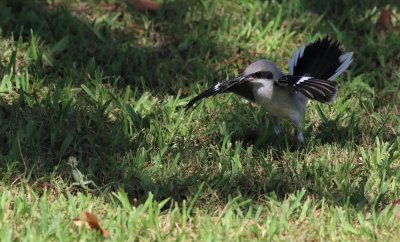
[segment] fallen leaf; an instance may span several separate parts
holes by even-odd
[[[320,216],[321,212],[321,211],[322,210],[318,209],[314,211],[314,218],[318,218]]]
[[[396,199],[398,200],[394,200],[392,203],[393,206],[397,206],[400,205],[400,199]]]
[[[160,8],[160,4],[151,0],[129,0],[128,2],[130,3],[135,10],[142,12],[151,11],[155,11],[159,9]]]
[[[386,33],[384,32],[390,31],[394,32],[398,30],[397,29],[393,24],[392,20],[392,16],[393,14],[391,10],[387,9],[382,9],[379,17],[376,24],[378,32],[381,34]]]
[[[100,226],[98,218],[94,214],[87,212],[83,212],[80,218],[76,218],[72,219],[74,224],[79,227],[85,226],[88,229],[92,230],[96,230],[100,232],[103,236],[104,238],[108,238],[109,236],[109,232],[104,229]]]

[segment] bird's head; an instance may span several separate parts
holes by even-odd
[[[245,70],[243,74],[243,78],[244,77],[248,80],[266,79],[275,81],[277,80],[284,75],[280,70],[273,62],[266,60],[258,60],[249,65]]]

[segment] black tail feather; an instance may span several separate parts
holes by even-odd
[[[318,79],[327,80],[334,80],[339,75],[346,70],[352,61],[352,53],[343,53],[339,47],[339,43],[337,41],[333,41],[329,38],[325,37],[305,46],[303,46],[296,51],[289,64],[289,74],[299,76],[311,76]]]

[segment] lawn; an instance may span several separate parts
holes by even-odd
[[[95,214],[112,241],[395,241],[400,237],[400,33],[391,29],[383,31],[376,23],[383,6],[393,11],[393,24],[399,26],[400,6],[395,0],[376,5],[376,1],[339,1],[295,0],[291,1],[203,0],[164,0],[156,13],[137,12],[122,1],[114,0],[97,1],[93,0],[2,0],[0,8],[0,241],[92,241],[105,239],[97,230],[77,226],[73,219],[85,212]],[[327,35],[340,42],[343,49],[354,52],[354,61],[348,70],[338,79],[340,90],[337,101],[329,106],[311,102],[303,124],[306,142],[302,148],[298,146],[294,132],[289,122],[282,123],[283,134],[273,145],[268,140],[274,132],[266,111],[234,95],[220,95],[202,102],[194,111],[184,111],[185,104],[198,93],[217,82],[242,72],[247,65],[258,59],[269,58],[285,71],[292,54],[299,46]]]

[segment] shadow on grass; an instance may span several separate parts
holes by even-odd
[[[41,177],[51,172],[55,168],[63,164],[70,156],[75,156],[80,160],[89,161],[82,164],[86,169],[96,171],[108,171],[100,176],[105,183],[110,176],[119,176],[111,171],[118,169],[111,156],[131,149],[136,150],[140,146],[144,136],[144,130],[149,129],[149,120],[152,114],[142,117],[138,113],[136,119],[128,120],[120,114],[112,115],[110,111],[106,110],[109,102],[99,107],[89,102],[75,105],[75,101],[69,94],[52,93],[40,98],[30,94],[23,93],[12,105],[4,104],[0,105],[0,115],[1,123],[0,138],[1,155],[9,155],[10,160],[22,160],[22,155],[27,162],[28,168],[34,171],[33,176]],[[135,136],[128,136],[126,130],[135,127]]]
[[[107,82],[111,79],[118,80],[118,87],[124,88],[129,85],[134,89],[176,94],[181,87],[194,81],[208,80],[215,76],[213,69],[207,65],[217,59],[231,56],[230,50],[210,36],[210,29],[217,29],[213,19],[205,20],[199,14],[199,20],[185,23],[185,17],[188,12],[195,14],[201,4],[196,1],[167,1],[159,12],[152,15],[130,13],[119,5],[103,5],[113,9],[109,16],[109,20],[118,22],[119,19],[130,18],[128,26],[118,26],[115,30],[104,22],[90,21],[81,16],[92,13],[91,5],[79,4],[67,7],[61,6],[47,5],[46,1],[10,0],[1,3],[1,20],[2,35],[26,42],[33,40],[32,32],[37,41],[36,45],[40,58],[29,67],[30,74],[43,82],[44,86],[49,86],[52,91],[41,93],[34,90],[43,86],[35,86],[32,93],[19,93],[20,97],[11,102],[6,102],[0,106],[1,121],[0,138],[1,154],[9,160],[21,160],[23,155],[29,168],[33,171],[31,179],[39,179],[53,171],[56,166],[63,175],[70,176],[68,167],[65,163],[69,156],[76,156],[81,162],[78,166],[84,174],[88,174],[100,186],[116,182],[115,189],[122,185],[132,197],[142,197],[152,191],[158,198],[170,196],[177,200],[184,199],[198,183],[199,176],[180,178],[174,176],[162,182],[157,182],[153,173],[148,173],[143,169],[150,158],[139,154],[141,149],[157,149],[153,143],[147,141],[140,120],[132,125],[137,133],[130,135],[126,132],[129,123],[123,116],[110,120],[106,102],[101,105],[76,99],[70,89],[87,83],[87,79],[82,73],[94,75],[98,69],[105,76],[116,77],[102,80],[105,85],[115,85]],[[152,119],[151,114],[143,118],[145,123]],[[50,53],[50,61],[43,58],[47,53],[43,49]],[[117,157],[123,157],[118,162],[114,161]],[[19,164],[20,172],[23,164]],[[3,162],[2,166],[9,166]]]
[[[2,34],[9,36],[21,36],[27,42],[32,37],[30,29],[49,47],[59,46],[52,54],[53,62],[51,67],[32,66],[30,71],[50,85],[56,79],[60,88],[68,88],[63,78],[71,79],[70,85],[76,87],[83,83],[82,73],[94,66],[102,71],[105,76],[121,77],[117,85],[122,88],[128,85],[134,88],[147,89],[156,92],[176,94],[180,87],[193,81],[212,79],[216,74],[208,64],[218,58],[230,57],[234,54],[222,43],[215,41],[214,36],[209,35],[211,29],[217,29],[213,20],[200,19],[189,24],[185,23],[185,17],[188,12],[195,14],[199,7],[198,1],[167,1],[158,14],[148,15],[131,13],[121,8],[119,15],[115,15],[115,9],[110,13],[108,21],[117,21],[124,18],[132,18],[129,25],[112,28],[106,22],[85,20],[82,16],[93,11],[88,5],[76,5],[71,9],[60,6],[53,9],[48,7],[44,1],[16,1],[8,0],[1,11],[5,18],[1,18]],[[197,166],[198,170],[186,176],[170,175],[167,179],[153,178],[154,174],[143,169],[149,157],[140,157],[140,148],[149,149],[155,148],[152,143],[146,143],[142,128],[138,122],[133,126],[138,127],[136,136],[130,136],[125,131],[127,123],[121,117],[111,122],[104,112],[104,107],[82,106],[58,100],[59,96],[55,95],[43,100],[21,100],[11,105],[3,105],[1,112],[1,128],[0,133],[2,154],[8,155],[12,154],[16,160],[20,159],[18,150],[16,137],[20,138],[22,151],[30,162],[41,160],[35,165],[38,171],[50,172],[63,160],[73,155],[86,162],[81,166],[92,172],[99,186],[115,181],[126,189],[131,197],[142,197],[149,192],[153,192],[157,198],[171,197],[178,201],[189,198],[195,194],[200,183],[204,181],[222,198],[234,193],[254,198],[270,193],[275,193],[280,199],[308,184],[318,183],[318,176],[324,174],[323,170],[316,172],[312,168],[305,167],[311,175],[302,177],[285,162],[276,166],[268,162],[257,164],[242,174],[234,176],[221,173],[205,174],[207,166]],[[320,138],[326,142],[356,135],[345,126],[336,130],[322,129]],[[272,155],[274,160],[284,160],[285,142],[281,141]],[[338,14],[335,25],[345,29],[348,19],[341,19]],[[266,143],[265,139],[245,140],[239,137],[242,141],[259,143],[260,148]],[[115,157],[126,152],[121,162],[115,162]],[[273,133],[259,126],[260,130],[268,135]],[[360,70],[369,69],[370,65],[360,65]],[[348,40],[347,44],[355,46],[359,44]],[[324,192],[318,192],[318,196],[325,197]],[[372,44],[359,51],[376,46]],[[264,152],[266,149],[261,148],[255,152]],[[284,135],[293,136],[288,130]],[[93,115],[87,108],[95,110]],[[316,191],[309,186],[310,193]],[[144,163],[135,164],[139,160]],[[330,1],[331,5],[337,1]],[[305,7],[309,6],[303,1]]]
[[[104,78],[103,83],[118,81],[118,86],[123,88],[129,85],[132,89],[144,89],[165,94],[176,94],[181,87],[191,82],[208,80],[215,75],[206,63],[210,62],[210,55],[220,58],[231,55],[222,43],[217,43],[208,32],[214,20],[205,20],[201,18],[196,22],[191,22],[190,26],[185,23],[185,15],[198,11],[200,4],[186,1],[167,1],[159,12],[151,15],[130,12],[119,4],[111,4],[101,3],[99,8],[105,11],[110,8],[109,19],[116,22],[122,19],[131,19],[125,21],[128,25],[114,24],[119,27],[114,29],[104,21],[90,21],[82,16],[91,15],[94,10],[90,4],[77,4],[66,7],[62,6],[48,5],[46,1],[10,0],[1,3],[1,22],[2,34],[9,37],[13,36],[16,41],[20,35],[22,40],[28,42],[32,39],[31,30],[38,38],[38,46],[49,46],[41,48],[48,50],[51,54],[51,65],[43,65],[44,59],[30,66],[30,72],[46,85],[54,85],[61,89],[67,87],[78,87],[88,79],[82,73],[94,74],[99,69],[103,77],[111,76],[115,78]],[[50,102],[40,104],[43,110],[36,110],[33,114],[29,107],[17,107],[18,103],[13,104],[14,112],[18,110],[33,116],[16,121],[25,125],[32,117],[32,122],[43,120],[43,125],[52,124],[51,118],[62,120],[57,137],[66,137],[72,127],[79,126],[81,122],[90,124],[90,115],[85,113],[84,107],[80,110],[70,107],[67,114],[72,116],[65,120],[57,110],[57,104]],[[132,137],[117,136],[114,130],[109,132],[99,130],[99,134],[82,129],[77,135],[73,135],[73,144],[78,136],[89,137],[93,135],[103,135],[110,139],[117,137],[122,141],[132,139]],[[39,145],[53,148],[60,145],[56,138],[43,134],[44,139]],[[94,122],[103,123],[105,129],[117,129],[123,127],[107,127],[105,117],[99,119]],[[122,145],[119,150],[111,149],[110,154],[117,151],[124,152],[128,146]],[[10,122],[11,127],[17,122],[9,119],[5,113],[4,123]],[[76,117],[80,117],[79,122],[70,125]],[[32,147],[26,143],[22,140],[22,147]],[[3,152],[9,150],[11,146],[5,146]],[[79,149],[80,145],[68,148]],[[4,104],[4,109],[11,109]]]
[[[289,121],[284,119],[281,123],[281,134],[275,138],[273,129],[273,125],[269,116],[265,113],[264,121],[257,124],[255,128],[239,126],[241,124],[232,124],[232,129],[228,132],[232,133],[232,140],[235,142],[241,142],[247,146],[253,146],[259,150],[263,150],[267,148],[287,149],[291,151],[300,150],[305,147],[300,144],[296,137],[296,132]],[[356,121],[353,114],[348,122],[344,122],[338,118],[337,120],[321,120],[316,124],[312,124],[307,127],[303,127],[303,132],[305,139],[305,146],[309,143],[334,144],[343,148],[347,146],[349,142],[355,145],[360,145],[362,142],[361,137],[362,133],[359,126],[360,121]]]
[[[101,69],[105,76],[121,77],[119,83],[121,87],[128,85],[132,87],[145,88],[166,93],[176,94],[182,83],[190,83],[194,81],[211,79],[213,72],[205,63],[211,58],[231,55],[222,43],[216,43],[213,37],[209,35],[210,28],[216,28],[212,20],[204,20],[201,16],[197,22],[193,21],[189,25],[185,22],[185,18],[188,13],[196,13],[201,8],[200,3],[180,0],[172,1],[167,1],[157,13],[148,15],[129,11],[121,4],[87,4],[83,3],[57,6],[47,5],[45,1],[11,0],[3,3],[1,24],[4,36],[13,34],[16,39],[21,34],[22,38],[29,41],[31,37],[31,31],[40,38],[41,43],[55,49],[54,53],[50,50],[54,61],[53,66],[46,68],[41,67],[32,69],[37,75],[50,79],[54,73],[60,76],[72,77],[78,86],[81,80],[80,73],[85,71],[94,62],[97,68]],[[96,20],[96,11],[101,11],[106,21]]]

